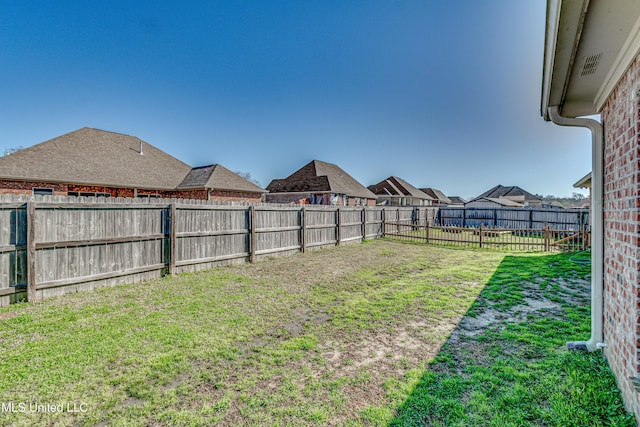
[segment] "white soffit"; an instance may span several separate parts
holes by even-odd
[[[631,32],[628,37],[618,55],[615,59],[610,70],[597,93],[594,102],[599,112],[610,95],[610,94],[640,51],[640,15],[634,25]]]
[[[562,114],[568,117],[575,117],[599,113],[604,103],[617,83],[640,50],[640,2],[632,0],[615,0],[611,1],[591,0],[588,4],[584,23],[574,55],[568,81],[562,102]]]

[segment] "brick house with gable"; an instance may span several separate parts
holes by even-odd
[[[396,176],[390,176],[390,177],[378,183],[368,187],[372,192],[378,196],[378,204],[387,204],[393,206],[431,206],[434,198],[425,193],[406,181]]]
[[[358,206],[375,206],[377,196],[335,164],[313,160],[286,178],[273,180],[266,188],[269,192],[266,196],[266,201],[276,203],[303,203],[323,205]]]
[[[433,199],[432,204],[434,206],[440,206],[444,207],[452,203],[451,199],[446,196],[442,191],[435,188],[429,187],[419,188],[419,190],[423,192],[429,196]]]
[[[615,375],[627,409],[635,414],[636,421],[640,423],[640,1],[626,1],[548,0],[542,84],[541,113],[544,119],[558,125],[587,128],[591,133],[592,163],[591,190],[592,247],[592,308],[591,336],[589,341],[568,343],[570,348],[580,348],[592,351],[602,351]],[[600,114],[601,122],[583,116]]]
[[[265,190],[220,165],[211,165],[194,168],[138,138],[131,136],[86,127],[18,151],[0,158],[0,194],[31,194],[77,196],[178,198],[208,200],[261,202]]]

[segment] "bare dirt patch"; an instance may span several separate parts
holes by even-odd
[[[5,313],[0,313],[0,320],[3,320],[10,319],[17,316],[18,314],[15,312],[3,312]]]

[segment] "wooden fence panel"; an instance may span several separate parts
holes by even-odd
[[[360,242],[363,240],[362,225],[362,208],[342,208],[339,210],[340,216],[340,244],[356,242]]]
[[[244,262],[249,255],[249,209],[242,207],[230,207],[180,204],[176,205],[175,213],[176,218],[172,221],[175,225],[175,247],[174,254],[175,272],[196,271],[231,262]],[[165,226],[165,233],[171,233],[170,226]],[[169,264],[171,264],[171,260],[166,260]]]
[[[18,202],[0,205],[0,307],[6,306],[15,301],[26,297],[25,288],[27,281],[26,273],[27,269],[26,246],[26,204]]]
[[[256,238],[255,243],[255,252],[256,256],[274,256],[277,254],[287,254],[294,253],[301,250],[301,242],[300,238],[301,230],[301,208],[284,208],[256,208],[254,217]]]
[[[383,225],[382,218],[383,208],[379,207],[370,207],[365,209],[366,238],[377,238],[382,236],[383,229]]]
[[[121,206],[110,204],[92,204],[70,205],[42,204],[36,206],[35,243],[36,247],[35,274],[36,291],[39,297],[55,296],[74,291],[90,289],[100,286],[139,281],[160,276],[164,267],[163,241],[164,235],[162,228],[163,207],[153,207],[137,208],[133,206]]]
[[[494,228],[515,229],[532,229],[533,227],[532,218],[533,210],[529,209],[524,210],[522,209],[493,209],[494,213],[494,221],[493,226]],[[486,224],[490,227],[492,225]]]
[[[305,226],[306,233],[305,238],[305,248],[310,249],[329,246],[337,244],[336,213],[338,209],[327,209],[306,207]]]
[[[216,203],[203,201],[131,199],[64,198],[57,196],[8,198],[0,195],[0,306],[15,300],[15,285],[29,285],[31,298],[36,299],[102,286],[129,283],[184,271],[193,271],[230,263],[252,261],[259,257],[287,254],[383,236],[383,219],[393,219],[401,222],[389,226],[396,229],[432,221],[435,208],[417,207],[369,207],[285,206],[277,204]],[[33,224],[31,236],[27,241],[27,224]],[[33,214],[27,217],[27,201]]]
[[[400,222],[407,223],[411,223],[415,221],[416,221],[416,209],[412,207],[402,207],[398,208],[398,218]]]

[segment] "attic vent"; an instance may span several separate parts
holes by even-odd
[[[586,57],[582,69],[581,76],[585,76],[590,75],[595,73],[601,57],[602,53],[598,53],[600,54],[593,55]]]

